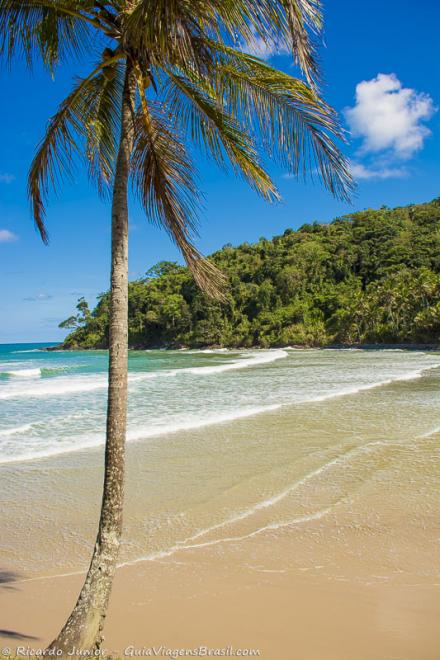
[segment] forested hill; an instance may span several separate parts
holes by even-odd
[[[271,240],[262,238],[256,244],[226,245],[210,257],[229,278],[229,302],[222,304],[208,299],[198,290],[186,268],[173,263],[162,262],[149,271],[145,278],[129,283],[129,342],[131,347],[198,347],[214,345],[236,347],[297,345],[320,346],[331,344],[388,343],[440,343],[440,197],[430,203],[391,209],[367,210],[336,219],[330,224],[306,224],[296,231],[289,229]],[[67,348],[102,348],[107,346],[108,316],[108,294],[103,294],[92,312],[82,298],[78,303],[77,314],[60,325],[73,329],[63,344]]]

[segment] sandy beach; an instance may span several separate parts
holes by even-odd
[[[440,612],[438,585],[397,583],[391,585],[379,580],[366,586],[351,580],[329,581],[316,572],[312,575],[300,575],[254,568],[236,569],[225,557],[220,562],[217,554],[206,550],[181,553],[170,560],[119,569],[106,626],[105,648],[115,655],[134,655],[134,649],[148,657],[148,649],[193,649],[202,646],[218,649],[236,648],[260,650],[260,656],[272,660],[297,657],[309,660],[365,660],[388,659],[411,660],[436,660],[439,654],[438,623]],[[2,605],[2,645],[35,649],[49,642],[66,617],[81,584],[80,576],[23,583],[3,583],[0,598]],[[289,553],[298,550],[288,538],[273,551]]]
[[[234,420],[157,436],[128,444],[126,508],[124,540],[105,631],[105,648],[113,655],[171,656],[176,650],[206,647],[232,654],[238,649],[253,649],[269,660],[436,660],[439,656],[440,579],[439,575],[440,501],[437,481],[440,467],[438,397],[439,369],[433,368],[344,394],[286,406]],[[89,559],[98,521],[102,473],[102,447],[3,464],[0,491],[2,510],[2,556],[0,577],[1,647],[29,654],[50,642],[66,618],[78,594]],[[281,379],[292,371],[279,364],[265,367],[266,378]],[[319,354],[307,354],[307,360],[321,359]]]

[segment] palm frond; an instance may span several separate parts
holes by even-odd
[[[273,158],[295,176],[306,174],[315,169],[326,187],[339,198],[348,200],[354,187],[347,160],[335,143],[335,139],[345,139],[336,112],[329,106],[304,82],[272,67],[259,59],[218,43],[211,43],[212,48],[217,47],[220,57],[214,85],[218,94],[231,116],[240,116],[246,125],[253,126],[263,146]]]
[[[120,56],[115,56],[100,63],[87,78],[79,79],[68,97],[62,102],[58,111],[50,120],[46,133],[32,162],[28,179],[28,191],[31,202],[34,220],[44,242],[47,243],[48,237],[44,222],[45,210],[45,202],[50,186],[55,186],[66,176],[72,176],[73,157],[81,153],[80,137],[86,139],[93,154],[92,159],[95,168],[102,166],[101,178],[106,180],[114,147],[109,147],[110,136],[103,138],[103,128],[113,128],[115,110],[107,107],[105,113],[99,101],[102,101],[102,71],[107,68],[111,71],[118,63]]]
[[[199,201],[199,192],[194,179],[194,169],[173,122],[166,110],[158,103],[146,102],[142,81],[138,80],[142,102],[136,117],[134,134],[135,138],[132,162],[132,174],[135,186],[148,218],[159,226],[165,228],[182,253],[199,287],[212,297],[223,298],[224,277],[213,264],[202,256],[191,241],[196,232]]]
[[[109,185],[113,181],[120,124],[120,112],[123,89],[123,69],[121,64],[117,59],[100,70],[98,74],[90,80],[87,92],[87,106],[84,118],[84,122],[87,136],[86,157],[89,167],[89,175],[97,184],[99,193],[103,195],[109,192]]]
[[[190,79],[181,74],[168,71],[169,83],[165,90],[165,102],[190,133],[190,137],[210,154],[219,165],[224,165],[226,156],[236,172],[242,175],[252,188],[269,201],[279,199],[279,195],[269,175],[259,163],[258,154],[251,136],[247,130],[244,123],[238,121],[237,114],[228,113],[216,96],[215,91],[207,79],[203,79],[195,74]]]
[[[295,62],[301,69],[310,85],[314,87],[320,76],[319,66],[316,49],[316,40],[322,29],[322,12],[320,0],[236,0],[223,4],[220,13],[224,26],[228,29],[234,45],[238,47],[251,42],[256,38],[261,40],[270,48],[276,45],[284,45],[291,53]]]
[[[39,55],[46,66],[52,71],[54,66],[59,60],[69,57],[77,57],[90,47],[91,43],[90,27],[100,28],[100,22],[93,17],[93,10],[94,2],[89,0],[5,0],[0,0],[0,56],[5,54],[9,63],[15,55],[22,56],[30,67],[35,56]]]
[[[169,61],[195,61],[195,54],[192,43],[196,32],[201,36],[197,19],[201,3],[195,0],[193,9],[188,3],[181,0],[140,0],[127,8],[126,14],[124,18],[124,39],[133,47],[138,55],[148,52],[150,58],[155,62],[160,62],[165,59]],[[204,3],[208,8],[210,3]]]
[[[255,38],[262,40],[268,47],[283,45],[290,51],[296,64],[300,67],[308,82],[313,88],[319,80],[320,76],[319,64],[317,54],[316,41],[322,30],[322,12],[320,0],[235,0],[225,4],[221,11],[222,16],[225,26],[230,26],[230,33],[235,46],[250,42]]]
[[[288,26],[288,44],[293,55],[294,60],[302,70],[305,76],[307,81],[313,88],[320,78],[320,73],[315,40],[315,35],[319,35],[322,29],[322,15],[321,2],[318,0],[284,0]]]
[[[137,58],[141,60],[141,54],[147,52],[154,64],[162,65],[166,62],[183,70],[189,67],[202,73],[214,64],[206,48],[208,40],[213,38],[241,46],[257,38],[269,45],[280,42],[287,46],[312,87],[319,78],[319,67],[317,59],[315,39],[322,27],[322,14],[319,0],[209,0],[141,0],[127,7],[123,20],[124,26],[123,31],[125,42],[135,49]]]

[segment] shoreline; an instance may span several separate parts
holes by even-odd
[[[440,613],[440,580],[438,561],[440,494],[438,490],[440,423],[437,401],[439,373],[435,367],[420,378],[398,380],[345,396],[315,400],[216,425],[171,433],[128,444],[124,537],[105,632],[105,648],[117,658],[129,647],[140,649],[192,649],[197,647],[259,649],[264,660],[298,657],[304,660],[437,660],[440,649],[437,630]],[[52,640],[74,605],[88,565],[98,524],[103,472],[102,447],[25,463],[4,465],[0,485],[0,501],[3,513],[0,576],[1,640],[9,647],[42,648]],[[357,362],[345,355],[354,370]],[[423,362],[439,362],[424,356]]]
[[[314,346],[306,345],[276,345],[268,347],[258,346],[245,346],[247,347],[215,345],[190,346],[129,346],[128,351],[147,351],[158,350],[173,351],[198,350],[202,351],[207,350],[242,351],[261,350],[284,350],[288,349],[295,350],[390,350],[427,351],[440,351],[440,344],[424,344],[388,343],[386,344],[334,344]],[[77,352],[98,351],[108,351],[108,348],[79,348],[65,347],[61,344],[54,347],[48,347],[41,349],[48,352],[65,351]]]
[[[267,416],[273,414],[290,414],[302,406],[310,406],[321,403],[353,396],[399,383],[400,382],[415,380],[434,369],[438,369],[440,365],[436,364],[421,368],[394,378],[360,385],[354,388],[332,392],[309,399],[264,405],[259,408],[236,410],[225,415],[181,425],[173,429],[166,427],[157,429],[151,433],[145,432],[127,433],[127,442],[130,446],[143,443],[149,440],[156,440],[162,437],[172,436],[185,433],[225,427],[243,420]],[[12,467],[51,459],[101,449],[105,444],[104,435],[101,441],[88,444],[81,446],[67,447],[51,453],[23,456],[6,460],[0,460],[0,465]]]

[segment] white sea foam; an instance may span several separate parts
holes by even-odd
[[[249,533],[239,536],[223,537],[199,543],[193,543],[189,542],[201,536],[201,532],[181,542],[176,543],[172,547],[120,563],[117,568],[134,565],[146,561],[155,561],[169,557],[177,552],[182,551],[204,548],[225,543],[238,542],[250,539],[267,531],[274,531],[294,525],[321,519],[331,511],[332,507],[328,507],[313,513],[304,515],[284,522],[274,522],[256,529]],[[204,529],[204,534],[208,531]]]
[[[10,352],[13,354],[30,353],[41,352],[45,352],[41,349],[27,349],[23,350],[17,350]]]
[[[53,378],[50,383],[46,380],[31,388],[12,388],[0,390],[0,399],[9,399],[14,398],[60,396],[102,389],[107,387],[107,376],[101,375],[91,375],[87,376],[78,376]],[[210,375],[227,371],[252,367],[268,363],[287,357],[287,352],[281,351],[269,351],[262,353],[254,353],[249,357],[236,360],[219,365],[195,367],[158,371],[154,372],[129,374],[129,383],[135,383],[159,377],[173,377],[181,374]],[[28,377],[40,375],[40,369],[27,369],[8,373],[16,375],[23,375]]]
[[[348,361],[348,371],[344,369],[346,352],[338,358],[343,371],[332,372],[333,362],[320,351],[309,351],[303,355],[290,354],[289,368],[258,371],[258,367],[288,357],[285,350],[253,351],[234,354],[208,365],[129,373],[129,379],[135,404],[131,419],[136,425],[129,427],[129,440],[138,440],[149,437],[250,416],[291,404],[298,405],[351,395],[395,382],[417,379],[430,369],[438,367],[439,363],[429,364],[427,356],[423,354],[416,360],[410,355],[396,363],[395,359],[383,364],[373,353]],[[55,364],[50,355],[42,370],[29,369],[29,362],[16,363],[12,372],[28,374],[27,378],[12,378],[0,382],[0,399],[11,399],[11,411],[3,423],[11,426],[16,418],[16,406],[26,405],[26,398],[46,397],[50,400],[52,413],[63,410],[63,416],[80,409],[87,415],[87,408],[101,411],[90,418],[90,424],[83,420],[82,429],[61,424],[52,429],[49,422],[43,419],[40,426],[35,405],[29,402],[31,416],[35,418],[36,432],[20,441],[15,450],[10,442],[3,453],[23,453],[14,459],[42,457],[100,445],[103,441],[102,424],[105,400],[103,395],[87,397],[87,393],[107,388],[107,377],[104,372],[68,375],[62,371],[82,367],[66,362]],[[246,381],[226,377],[218,380],[206,397],[206,389],[199,379],[203,376],[213,376],[236,369],[250,369]],[[170,388],[163,379],[185,375],[185,382]],[[183,386],[189,406],[182,406],[179,390]],[[182,364],[177,357],[170,354],[172,366]],[[31,378],[30,374],[37,371],[44,377]],[[157,378],[152,387],[142,384]],[[14,435],[7,428],[1,435]],[[163,408],[165,398],[172,405]],[[9,365],[1,364],[0,371]]]
[[[329,513],[333,507],[329,507],[307,515],[299,516],[288,521],[268,524],[249,533],[241,536],[225,537],[195,544],[189,542],[199,536],[190,537],[184,541],[178,542],[174,545],[166,549],[161,550],[130,560],[125,561],[118,564],[117,568],[132,566],[145,561],[156,561],[167,558],[180,551],[199,549],[225,543],[239,542],[250,539],[263,533],[269,531],[274,531],[295,525],[321,519]],[[37,581],[48,579],[70,577],[84,574],[84,570],[76,570],[55,575],[47,576],[39,576],[17,580],[14,584]]]
[[[26,398],[41,397],[58,397],[73,394],[92,391],[106,388],[108,383],[107,375],[94,375],[66,376],[53,377],[48,379],[41,379],[30,388],[14,387],[0,391],[0,399]],[[136,382],[156,377],[157,373],[153,374],[146,373],[142,374],[129,374],[129,382]]]
[[[267,364],[289,356],[285,350],[273,350],[261,354],[259,353],[253,353],[249,358],[240,358],[239,360],[219,365],[186,368],[181,370],[182,372],[200,375],[209,375],[234,370],[257,366],[263,364]]]
[[[4,429],[0,430],[0,436],[4,437],[7,436],[13,435],[15,434],[24,433],[28,431],[32,428],[32,424],[27,424],[16,427],[15,427],[8,429]]]
[[[138,430],[128,431],[128,440],[140,440],[149,437],[153,437],[159,435],[167,434],[185,430],[191,430],[211,425],[220,424],[235,420],[273,411],[282,407],[281,404],[275,404],[250,408],[238,409],[224,413],[214,414],[208,418],[177,421],[168,425],[158,426],[147,431],[143,428]]]
[[[208,354],[225,353],[229,352],[232,349],[224,348],[218,348],[216,349],[202,349],[198,351],[190,351],[193,353],[204,353]]]
[[[417,439],[420,439],[429,438],[435,435],[440,434],[440,426],[438,426],[433,429],[426,432],[417,436]]]
[[[422,377],[426,372],[440,367],[440,363],[422,367],[417,370],[398,375],[382,380],[371,383],[357,385],[349,388],[343,388],[340,390],[320,395],[300,401],[303,403],[308,402],[317,402],[339,397],[353,395],[365,391],[389,385],[396,382],[416,380]]]
[[[245,519],[262,510],[273,506],[284,499],[298,488],[335,465],[344,464],[356,455],[371,451],[378,447],[388,447],[401,444],[376,441],[354,448],[331,460],[314,470],[308,473],[281,492],[254,505],[246,510],[239,512],[222,522],[204,529],[166,549],[149,554],[120,564],[120,566],[132,565],[145,561],[153,561],[165,558],[180,551],[203,548],[223,543],[238,542],[252,538],[266,531],[276,530],[298,524],[319,520],[331,512],[335,505],[347,498],[341,498],[333,505],[312,513],[299,516],[283,522],[275,522],[262,526],[244,535],[217,538],[197,543],[192,542],[212,532],[223,528]]]
[[[33,378],[41,376],[41,370],[38,368],[29,368],[27,369],[12,370],[0,372],[3,374],[9,376],[25,378]]]
[[[177,420],[172,423],[154,426],[146,430],[143,425],[138,428],[127,430],[127,441],[139,441],[145,439],[203,427],[212,425],[225,423],[239,419],[277,410],[282,405],[268,405],[259,407],[240,409],[225,413],[216,414],[202,419]],[[98,447],[104,444],[105,438],[103,433],[96,433],[67,439],[64,445],[55,445],[42,451],[32,448],[20,455],[0,457],[0,463],[17,463],[30,461]],[[11,430],[0,431],[0,435],[8,436],[14,433],[29,431],[34,425],[30,424]]]
[[[61,377],[44,380],[42,379],[31,388],[15,387],[0,390],[0,399],[9,399],[35,397],[62,396],[68,394],[91,391],[98,389],[105,388],[107,384],[107,378],[99,376],[87,376],[83,377]]]
[[[349,450],[308,473],[282,491],[266,499],[256,503],[251,507],[236,513],[222,522],[200,531],[190,538],[190,540],[195,540],[207,534],[235,523],[250,517],[260,511],[276,505],[299,488],[308,482],[336,465],[343,464],[350,460],[354,456],[373,450],[377,447],[394,446],[394,443],[386,443],[379,441],[375,441]]]
[[[87,409],[57,416],[52,416],[46,419],[43,418],[29,423],[14,427],[4,429],[0,429],[0,437],[6,437],[26,433],[33,430],[52,428],[56,424],[62,423],[64,424],[70,420],[79,419],[83,419],[85,414],[87,414]],[[0,457],[0,463],[3,461]]]
[[[223,410],[213,410],[213,406],[192,409],[164,415],[157,408],[157,415],[152,409],[151,419],[143,414],[135,426],[129,426],[128,439],[134,441],[215,424],[219,424],[272,411],[284,406],[293,404],[300,405],[356,394],[363,391],[387,385],[397,381],[404,381],[420,378],[427,371],[440,365],[436,363],[373,382],[342,388],[322,394],[314,394],[313,390],[302,394],[300,389],[295,388],[279,397],[277,403],[271,404],[260,392],[254,400],[262,405],[250,405],[252,398],[238,396],[222,403]],[[41,428],[32,437],[24,438],[13,452],[9,448],[3,452],[0,462],[20,462],[97,447],[104,443],[104,435],[94,421],[90,427],[91,433],[72,435],[72,431],[67,423],[61,433],[54,434],[51,430],[49,421],[48,431],[43,433]],[[0,392],[0,399],[19,397],[56,397],[102,389],[107,386],[107,378],[105,374],[94,374],[86,376],[63,376],[47,379],[39,379],[30,387],[19,386],[3,388]],[[134,388],[144,381],[161,377],[174,377],[182,373],[197,375],[232,369],[259,365],[283,358],[287,354],[283,351],[269,351],[258,353],[245,352],[247,357],[218,365],[129,374],[129,379]],[[134,393],[142,406],[144,393],[142,389],[137,389]],[[3,437],[12,435],[16,432],[6,429],[0,433]],[[201,394],[196,389],[193,395],[197,398]],[[20,427],[20,432],[24,434],[29,430]],[[195,381],[193,387],[197,387]]]

